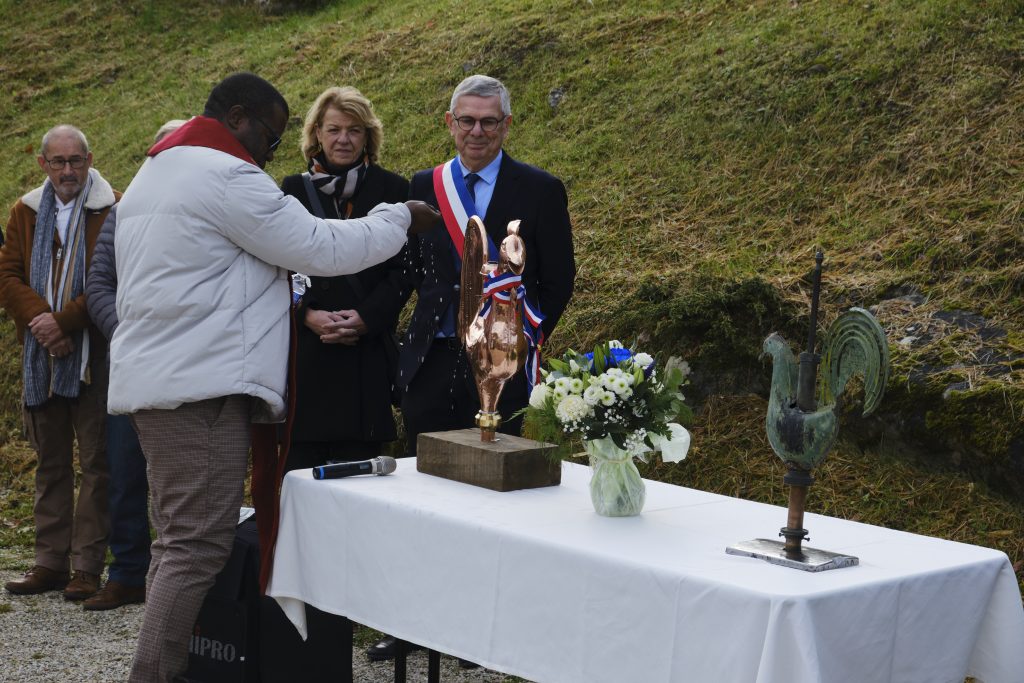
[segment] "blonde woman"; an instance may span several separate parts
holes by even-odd
[[[394,335],[397,318],[410,292],[402,279],[404,252],[386,262],[353,275],[311,278],[296,315],[298,325],[296,414],[287,469],[309,468],[330,461],[361,460],[379,455],[384,443],[397,438],[392,413],[392,390],[397,359]],[[402,202],[408,197],[408,180],[378,166],[383,129],[369,100],[353,87],[330,87],[318,97],[306,115],[301,144],[308,171],[284,178],[282,191],[297,198],[312,213],[327,218],[356,218],[365,216],[376,204]]]

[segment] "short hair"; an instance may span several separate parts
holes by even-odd
[[[187,122],[186,120],[180,119],[174,119],[166,122],[160,127],[154,137],[154,143],[158,142],[163,138]]]
[[[366,152],[371,163],[377,163],[383,137],[383,125],[374,112],[372,104],[358,89],[349,86],[339,87],[335,86],[327,89],[320,94],[306,114],[301,137],[300,148],[304,157],[309,160],[320,150],[315,130],[322,122],[327,109],[332,107],[353,118],[366,128]]]
[[[500,100],[501,110],[504,116],[511,116],[510,96],[508,90],[502,82],[495,78],[479,74],[466,77],[456,88],[451,98],[449,111],[454,113],[457,101],[461,96],[468,95],[483,97],[491,97],[498,96]]]
[[[58,124],[47,131],[42,137],[40,149],[40,153],[45,155],[49,143],[54,136],[67,135],[77,138],[83,151],[83,155],[87,156],[90,151],[88,142],[85,135],[81,130],[74,126],[69,124]]]
[[[257,116],[270,116],[275,105],[282,109],[287,118],[289,111],[288,104],[279,91],[267,81],[252,73],[240,72],[226,77],[212,89],[204,108],[204,116],[215,118],[222,121],[233,106],[240,105],[248,112]]]

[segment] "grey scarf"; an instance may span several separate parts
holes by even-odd
[[[86,244],[85,236],[86,200],[92,188],[93,179],[90,173],[83,189],[76,198],[72,210],[65,242],[61,247],[62,257],[54,261],[52,250],[57,214],[54,188],[49,180],[45,181],[36,220],[30,265],[30,286],[46,300],[53,312],[62,311],[67,303],[84,292]],[[52,396],[77,397],[88,360],[88,331],[75,332],[73,336],[74,350],[63,358],[52,357],[30,332],[26,331],[24,343],[23,364],[24,394],[25,404],[30,407],[41,405]]]

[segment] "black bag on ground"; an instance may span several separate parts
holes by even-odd
[[[261,652],[260,669],[263,683],[295,683],[299,681],[336,683],[351,680],[352,664],[352,645],[351,622],[344,617],[324,612],[306,605],[307,640],[303,641],[295,628],[273,598],[263,596],[260,607],[261,629],[260,636]]]
[[[203,604],[196,622],[189,646],[189,664],[185,677],[191,681],[207,683],[260,683],[259,662],[259,544],[255,517],[251,517],[237,527],[233,548],[227,563],[216,579]]]
[[[184,679],[190,683],[295,683],[299,681],[351,681],[352,648],[351,623],[347,619],[306,606],[308,639],[304,642],[273,598],[259,595],[259,541],[255,516],[238,526],[231,556],[203,603],[189,646],[189,666]]]

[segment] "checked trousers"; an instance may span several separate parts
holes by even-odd
[[[147,462],[153,522],[157,532],[148,575],[146,607],[129,681],[133,683],[168,683],[187,669],[189,640],[204,598],[231,553],[242,498],[250,443],[250,397],[235,395],[188,403],[171,410],[142,410],[132,415]]]

